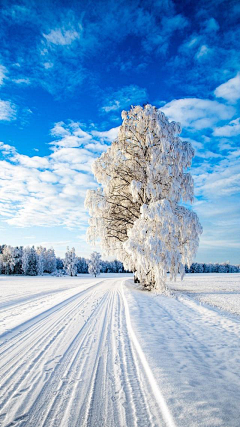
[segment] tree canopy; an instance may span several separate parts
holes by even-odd
[[[202,231],[197,215],[191,210],[179,203],[186,202],[194,202],[194,184],[191,175],[187,170],[191,165],[194,151],[190,143],[179,138],[181,127],[179,123],[169,121],[162,111],[150,105],[132,107],[129,112],[122,111],[123,121],[117,138],[108,149],[93,163],[93,171],[97,180],[102,186],[96,190],[88,190],[85,202],[91,216],[88,237],[89,241],[100,239],[102,247],[108,254],[113,255],[123,262],[125,268],[133,270],[145,288],[149,289],[156,288],[165,291],[166,272],[170,272],[171,278],[175,278],[179,271],[183,277],[185,269],[185,264],[190,265],[198,247],[199,235]]]

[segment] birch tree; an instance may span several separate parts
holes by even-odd
[[[67,247],[67,251],[65,255],[64,264],[64,268],[68,275],[72,276],[76,276],[77,274],[77,259],[75,251],[75,248],[72,248],[70,251],[69,247]]]
[[[85,201],[85,205],[90,214],[90,226],[88,230],[88,240],[93,243],[99,238],[103,249],[109,255],[116,256],[124,265],[126,269],[134,271],[144,288],[149,289],[158,288],[163,293],[166,289],[166,273],[170,272],[171,279],[175,278],[179,271],[183,277],[185,270],[185,264],[190,265],[198,247],[199,235],[202,231],[197,215],[181,203],[194,201],[194,186],[192,177],[188,171],[194,155],[194,151],[190,143],[179,138],[181,127],[179,123],[169,122],[164,113],[150,105],[132,107],[129,112],[122,111],[123,122],[119,131],[118,137],[107,150],[93,163],[93,171],[97,180],[102,186],[96,190],[88,190]]]
[[[6,275],[7,274],[11,274],[13,273],[16,262],[16,252],[17,252],[15,248],[9,245],[8,245],[6,246],[5,246],[2,252],[2,264]]]
[[[98,252],[94,251],[91,255],[88,266],[88,272],[96,277],[96,276],[100,274],[101,262],[100,263],[101,256]]]

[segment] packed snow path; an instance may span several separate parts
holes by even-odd
[[[0,344],[0,369],[1,381],[0,412],[0,425],[6,427],[14,426],[39,427],[45,426],[68,427],[133,427],[164,426],[239,427],[240,409],[240,317],[209,307],[204,307],[189,297],[179,296],[172,298],[146,293],[134,289],[130,281],[117,279],[73,279],[74,287],[33,294],[27,293],[20,298],[2,300],[0,315],[3,326]],[[55,278],[61,288],[63,278]]]

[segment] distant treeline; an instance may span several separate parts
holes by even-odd
[[[39,275],[43,275],[43,273],[56,274],[63,274],[66,270],[66,257],[63,259],[56,257],[54,249],[47,249],[41,246],[35,248],[34,246],[30,247],[13,247],[9,245],[0,245],[0,274],[4,274],[8,275],[13,274],[20,274],[34,276]],[[120,273],[125,271],[122,263],[116,260],[112,261],[107,261],[101,260],[101,272],[106,273]],[[88,259],[76,256],[74,263],[77,270],[77,274],[88,274]]]
[[[187,265],[185,267],[185,272],[188,273],[236,273],[240,272],[240,265],[230,265],[228,261],[224,263],[194,263],[193,262],[189,269]]]
[[[67,270],[66,254],[65,258],[56,257],[54,249],[47,249],[41,246],[37,247],[13,247],[9,245],[0,245],[0,274],[19,274],[35,276],[36,275],[41,275],[44,273],[63,275]],[[240,265],[230,265],[228,261],[224,263],[192,263],[189,269],[186,265],[185,268],[186,273],[236,273],[240,272]],[[124,269],[122,262],[116,260],[112,261],[107,261],[101,260],[101,267],[100,271],[103,273],[120,273],[129,272]],[[74,262],[77,270],[77,274],[87,274],[89,260],[83,257],[76,256]]]

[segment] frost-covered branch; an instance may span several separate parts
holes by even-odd
[[[194,185],[192,177],[187,170],[191,165],[194,151],[190,143],[182,140],[178,136],[181,131],[180,124],[173,122],[169,122],[164,113],[149,104],[144,107],[137,106],[128,111],[122,111],[123,122],[117,138],[108,149],[106,153],[102,154],[93,164],[93,171],[101,187],[97,191],[89,190],[86,197],[85,204],[91,216],[88,237],[89,241],[100,239],[103,249],[109,254],[116,256],[123,262],[125,267],[135,271],[143,286],[148,289],[157,288],[165,291],[166,272],[170,272],[171,278],[175,278],[179,271],[183,277],[185,264],[190,265],[198,247],[199,237],[202,230],[196,214],[190,210],[180,205],[181,202],[193,202],[194,194]]]

